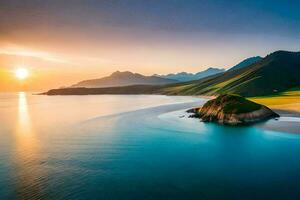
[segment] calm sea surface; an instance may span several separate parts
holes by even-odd
[[[254,127],[241,127],[235,128],[201,123],[196,119],[189,119],[183,111],[190,107],[203,104],[206,100],[189,97],[180,97],[137,95],[61,96],[36,96],[24,93],[12,93],[10,94],[0,94],[0,199],[154,199],[300,199],[300,135],[266,130]]]

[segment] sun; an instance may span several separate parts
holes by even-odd
[[[25,68],[18,68],[17,70],[16,68],[15,75],[19,80],[23,80],[27,78],[29,74],[29,71]]]

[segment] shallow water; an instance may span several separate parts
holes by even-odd
[[[184,110],[193,106],[202,104],[206,100],[189,97],[177,97],[137,95],[120,96],[116,95],[82,96],[35,96],[23,93],[17,94],[0,94],[0,199],[192,199],[300,199],[298,188],[300,181],[300,135],[265,130],[255,127],[227,127],[201,123],[196,119],[188,118]]]

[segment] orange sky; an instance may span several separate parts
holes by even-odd
[[[109,74],[117,70],[123,71],[127,70],[144,74],[149,75],[156,73],[162,74],[182,71],[197,72],[211,66],[224,67],[223,63],[228,63],[233,64],[237,61],[220,56],[216,59],[190,44],[185,46],[179,42],[178,44],[154,44],[150,42],[144,42],[138,41],[134,44],[126,44],[128,41],[121,41],[117,44],[108,41],[102,42],[101,40],[94,42],[93,39],[86,41],[81,41],[81,38],[70,38],[62,37],[39,41],[38,37],[24,35],[14,40],[1,41],[0,45],[0,91],[29,90],[35,90],[39,91],[62,86],[67,86],[85,79],[101,77]],[[21,82],[14,77],[14,70],[19,67],[26,67],[30,72],[30,76]]]

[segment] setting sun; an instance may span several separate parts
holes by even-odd
[[[27,78],[29,74],[28,70],[25,68],[18,68],[17,70],[16,68],[15,75],[18,79],[23,80]]]

